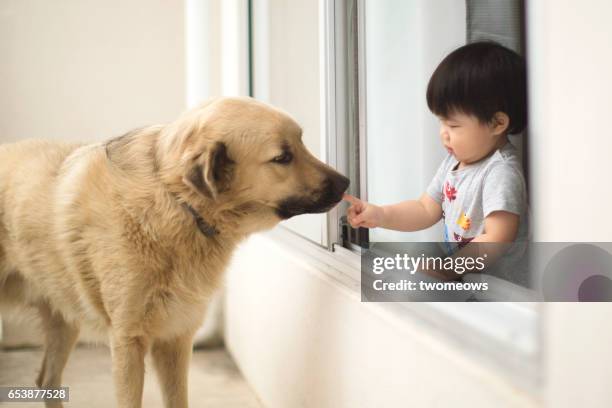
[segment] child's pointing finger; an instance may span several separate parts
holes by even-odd
[[[345,193],[344,195],[343,193],[343,200],[349,202],[351,205],[360,206],[362,202],[361,201],[361,200],[351,195]]]

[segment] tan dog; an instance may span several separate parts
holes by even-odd
[[[36,308],[42,317],[46,339],[45,354],[37,384],[42,388],[59,387],[65,363],[82,327],[99,331],[110,338],[116,393],[119,407],[141,407],[145,354],[150,350],[167,407],[187,407],[187,374],[194,332],[201,324],[210,295],[219,284],[235,246],[249,234],[274,227],[280,220],[304,213],[325,212],[339,202],[350,181],[311,155],[301,141],[301,128],[287,114],[249,98],[223,98],[188,112],[171,124],[140,129],[102,144],[80,146],[35,140],[0,146],[0,305],[22,304]]]

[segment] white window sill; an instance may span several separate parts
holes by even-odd
[[[472,361],[493,369],[514,385],[537,398],[541,387],[539,339],[540,335],[538,325],[540,310],[539,304],[503,302],[472,303],[430,302],[389,302],[387,303],[368,303],[381,317],[395,325],[406,326],[406,322],[417,323],[423,330],[439,338],[443,338]],[[361,265],[360,255],[355,252],[341,247],[336,247],[334,253],[281,226],[262,235],[281,245],[299,262],[317,273],[321,273],[335,282],[352,297],[357,301],[361,301],[360,273]]]

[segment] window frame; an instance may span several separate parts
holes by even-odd
[[[367,199],[366,147],[365,98],[365,65],[356,59],[363,58],[364,41],[360,31],[364,28],[363,15],[358,12],[364,8],[359,5],[365,0],[319,0],[320,14],[321,63],[322,93],[324,100],[321,105],[324,109],[321,114],[325,128],[322,134],[325,138],[322,142],[322,146],[326,146],[326,159],[328,164],[349,177],[353,182],[348,191]],[[327,214],[327,247],[331,252],[337,248],[348,248],[359,254],[368,242],[368,229],[352,229],[343,218],[347,205],[342,203]],[[350,158],[352,153],[359,165],[351,169]],[[357,140],[358,146],[351,146],[351,133]]]

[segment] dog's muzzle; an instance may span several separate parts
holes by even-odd
[[[328,176],[321,189],[318,193],[314,193],[311,197],[298,196],[290,197],[280,203],[276,211],[278,216],[283,219],[287,219],[300,214],[317,213],[323,213],[328,211],[341,201],[343,195],[350,183],[349,179],[339,174]]]

